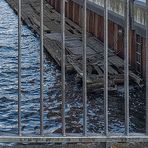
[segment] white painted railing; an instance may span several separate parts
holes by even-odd
[[[142,1],[141,4],[141,5],[136,3],[135,1],[134,7],[134,11],[132,12],[134,17],[134,21],[143,25],[144,25],[146,21],[145,22],[145,18],[146,8],[145,3],[142,4]],[[119,15],[124,16],[124,0],[109,0],[108,3],[108,9],[113,12],[114,12]],[[104,0],[87,0],[90,1],[96,4],[97,5],[104,7]]]

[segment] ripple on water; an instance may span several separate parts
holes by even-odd
[[[17,134],[17,115],[18,91],[17,82],[18,84],[17,75],[18,75],[17,70],[18,66],[17,64],[18,56],[17,33],[17,17],[5,1],[1,0],[0,5],[1,12],[0,17],[1,22],[0,25],[0,94],[0,134]],[[21,109],[22,113],[22,130],[24,134],[39,134],[40,121],[40,117],[39,113],[40,109],[40,98],[39,94],[40,90],[39,65],[39,55],[40,51],[39,47],[39,38],[35,37],[33,33],[25,26],[23,24],[22,29],[22,61],[21,59],[22,67],[22,86],[21,90],[22,94],[22,105]],[[61,126],[62,128],[61,119],[61,74],[59,68],[51,58],[50,59],[48,55],[45,51],[44,56],[44,108],[44,126],[46,134],[55,133],[61,132]],[[83,125],[82,115],[83,111],[82,98],[82,88],[75,80],[75,74],[70,74],[66,76],[67,80],[66,87],[66,124],[67,132],[82,132],[83,128],[82,123]],[[103,106],[104,102],[103,97],[103,93],[99,91],[94,93],[90,93],[88,97],[88,130],[91,132],[95,132],[99,133],[103,131],[104,127],[104,115]],[[123,109],[124,107],[123,92],[121,91],[114,94],[109,100],[109,127],[110,131],[115,132],[124,132],[124,118]],[[131,108],[130,125],[130,131],[144,131],[144,114],[143,116],[144,108],[144,93],[139,89],[131,89],[131,98],[130,104]],[[140,96],[137,92],[141,91]]]

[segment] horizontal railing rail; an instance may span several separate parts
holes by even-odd
[[[120,134],[118,135],[116,134],[111,136],[106,136],[95,134],[89,134],[86,136],[84,136],[80,134],[66,134],[66,136],[60,135],[60,134],[58,135],[40,136],[1,136],[0,138],[0,142],[5,142],[3,143],[7,142],[18,143],[51,143],[49,142],[61,143],[65,142],[70,143],[91,143],[108,142],[142,142],[148,142],[148,136],[147,136],[144,134],[133,134],[135,135],[129,134],[129,136],[121,135]]]

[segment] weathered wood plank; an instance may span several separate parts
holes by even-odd
[[[61,37],[60,14],[53,9],[53,7],[48,4],[47,1],[44,1],[44,46],[50,54],[55,60],[58,64],[60,67],[61,65]],[[66,32],[65,30],[66,36],[66,66],[67,68],[72,66],[78,73],[81,77],[83,76],[82,63],[82,56],[83,50],[82,35],[81,28],[70,20],[66,18]],[[104,64],[103,66],[104,58],[104,47],[103,43],[96,38],[91,36],[90,34],[87,34],[87,62],[88,68],[91,67],[91,69],[88,69],[87,82],[88,83],[92,85],[94,83],[95,86],[103,86],[104,81],[103,83]],[[29,0],[25,1],[22,1],[22,18],[25,22],[31,29],[32,31],[37,33],[40,34],[40,1],[36,0]],[[115,81],[117,83],[123,81],[124,77],[122,77],[124,72],[124,60],[119,57],[110,49],[109,50],[109,87],[113,85]],[[16,0],[6,0],[13,9],[17,12],[18,10],[18,1]],[[141,84],[142,80],[141,78],[132,72],[130,72],[130,75],[131,79],[135,81],[136,83]],[[97,74],[92,74],[93,69],[97,71]],[[120,74],[122,74],[121,78]]]

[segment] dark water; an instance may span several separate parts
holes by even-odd
[[[4,135],[17,134],[17,92],[18,94],[17,85],[17,17],[8,5],[4,0],[0,0],[0,69],[0,135]],[[32,33],[24,24],[22,30],[22,128],[23,134],[39,134],[39,91],[40,90],[39,85],[39,42],[39,38]],[[61,74],[60,69],[50,56],[45,52],[44,55],[44,134],[56,133],[61,132],[61,110],[60,112],[61,104]],[[82,121],[83,123],[82,114],[82,86],[75,81],[75,74],[67,74],[66,99],[66,124],[67,132],[82,132]],[[145,117],[144,110],[145,112],[144,90],[137,88],[131,87],[130,96],[131,96],[130,103],[130,132],[144,132],[144,115]],[[99,133],[103,132],[104,127],[103,104],[104,104],[103,97],[103,93],[100,91],[96,91],[98,92],[89,93],[88,98],[88,128],[89,132],[94,132]],[[109,130],[112,132],[124,132],[124,107],[123,90],[121,87],[118,92],[109,94]]]

